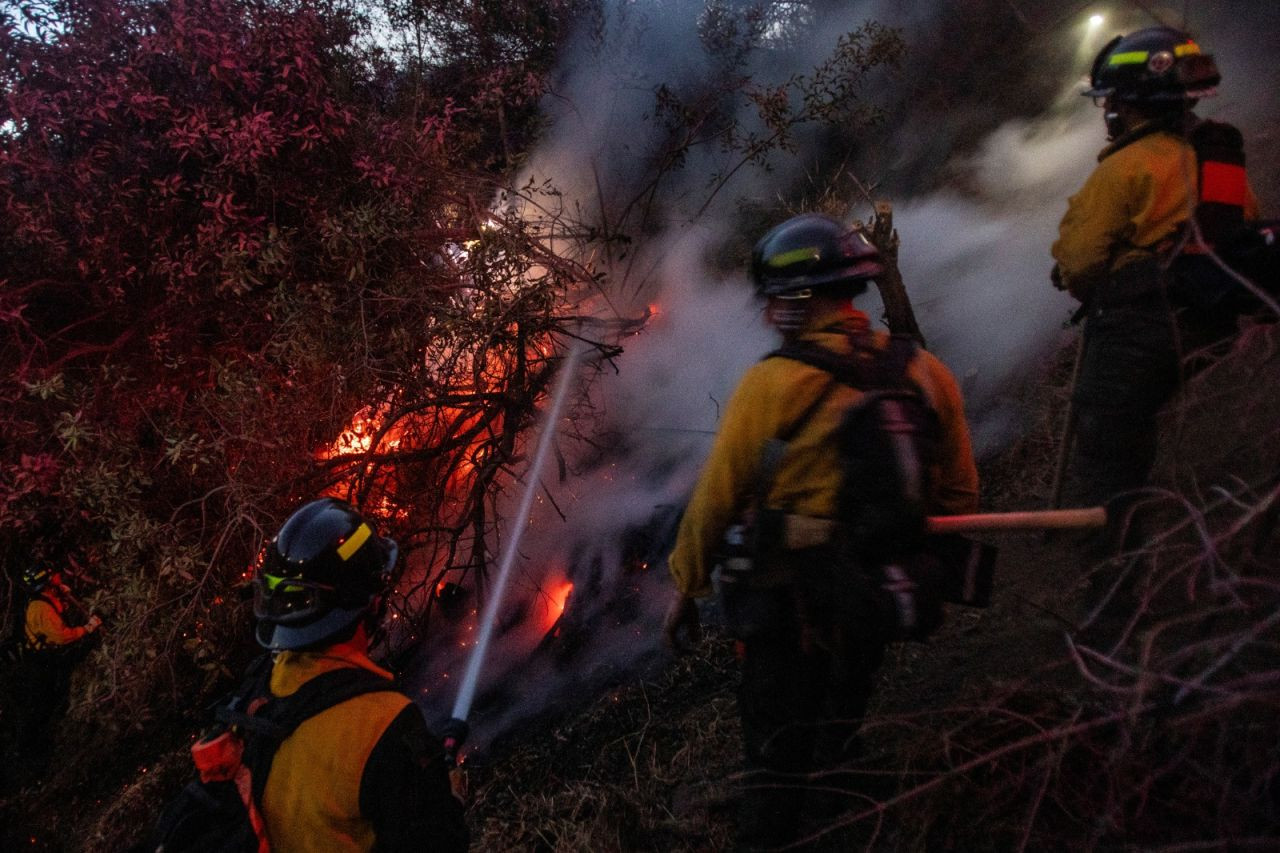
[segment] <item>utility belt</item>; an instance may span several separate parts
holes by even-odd
[[[834,583],[862,591],[869,596],[883,595],[887,578],[901,574],[900,582],[908,585],[921,602],[938,607],[944,602],[980,608],[988,606],[993,586],[996,548],[956,534],[926,536],[915,549],[909,549],[892,565],[862,559],[850,553],[849,543],[842,541],[843,524],[835,520],[774,511],[757,514],[756,525],[736,525],[728,531],[714,579],[731,632],[743,639],[768,623],[784,588],[794,588],[818,569],[800,552],[828,549],[829,553],[813,555],[823,564],[843,564]],[[843,594],[844,590],[830,590],[831,595]],[[769,538],[760,536],[767,529]]]
[[[1089,301],[1090,310],[1164,302],[1172,307],[1229,315],[1243,313],[1257,308],[1252,297],[1204,248],[1196,244],[1190,244],[1166,266],[1161,263],[1159,254],[1133,263],[1111,272],[1105,285],[1095,289]],[[1278,264],[1274,259],[1276,252],[1268,261],[1263,236],[1256,236],[1262,249],[1255,248],[1253,255],[1243,254],[1238,258],[1226,258],[1265,287],[1275,281]],[[1225,248],[1222,254],[1231,256]]]
[[[1168,271],[1162,268],[1155,256],[1148,259],[1129,264],[1111,272],[1105,285],[1095,289],[1090,298],[1091,307],[1105,309],[1128,305],[1165,295]]]
[[[791,552],[834,546],[840,526],[836,520],[799,515],[773,510],[758,512],[752,524],[735,524],[726,532],[719,556],[718,563],[724,582],[757,588],[774,588],[783,586],[795,580],[795,571],[784,556]]]

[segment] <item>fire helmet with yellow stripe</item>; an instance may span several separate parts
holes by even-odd
[[[752,258],[752,275],[759,295],[787,299],[799,299],[815,293],[832,293],[859,292],[884,271],[880,253],[861,228],[847,225],[834,217],[818,213],[805,213],[793,217],[773,227],[755,245]]]
[[[257,620],[257,641],[269,650],[298,650],[345,638],[365,616],[376,615],[393,581],[399,550],[394,540],[379,536],[373,525],[349,504],[330,497],[306,503],[291,515],[268,545],[254,579],[254,613]]]
[[[1213,56],[1202,52],[1199,46],[1187,33],[1165,26],[1148,27],[1113,39],[1095,57],[1090,76],[1090,88],[1082,94],[1093,97],[1110,97],[1121,102],[1140,103],[1175,102],[1212,95],[1221,78]]]

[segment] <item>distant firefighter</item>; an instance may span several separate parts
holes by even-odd
[[[1258,204],[1246,178],[1242,135],[1232,125],[1200,120],[1191,112],[1199,97],[1213,94],[1220,78],[1216,64],[1187,34],[1167,27],[1152,27],[1113,39],[1094,59],[1088,95],[1101,105],[1110,143],[1099,155],[1099,165],[1069,203],[1053,248],[1053,283],[1080,300],[1086,320],[1079,373],[1072,400],[1076,417],[1075,452],[1068,494],[1075,503],[1095,504],[1146,484],[1156,453],[1156,414],[1177,388],[1185,356],[1225,339],[1236,330],[1236,316],[1250,308],[1250,295],[1223,266],[1220,259],[1258,215]]]
[[[53,745],[53,726],[65,712],[74,668],[92,648],[102,619],[86,612],[78,602],[61,574],[45,564],[38,564],[24,570],[19,584],[27,599],[20,636],[11,648],[12,670],[5,699],[5,775],[16,783],[40,777]]]
[[[725,409],[715,441],[682,520],[669,564],[676,588],[664,628],[667,643],[676,646],[684,632],[698,633],[697,599],[712,594],[713,570],[730,632],[739,642],[742,669],[739,702],[748,777],[739,813],[737,836],[741,849],[775,848],[798,840],[808,773],[844,767],[861,752],[857,734],[886,645],[894,636],[859,565],[893,561],[896,546],[914,549],[923,533],[923,513],[964,513],[976,510],[978,480],[958,386],[948,369],[911,339],[875,331],[853,302],[883,270],[880,255],[862,231],[820,214],[805,214],[785,221],[765,234],[754,248],[753,275],[768,321],[783,334],[784,347],[761,360],[744,375]],[[903,415],[862,438],[884,441],[855,466],[856,451],[843,443],[858,437],[850,419],[868,411]],[[813,785],[830,789],[842,784],[829,775]]]

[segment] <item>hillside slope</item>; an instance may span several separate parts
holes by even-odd
[[[1231,353],[1194,377],[1164,415],[1159,483],[1179,490],[1154,491],[1141,523],[1150,536],[1142,549],[1085,571],[1064,536],[1002,535],[996,599],[987,611],[953,611],[943,631],[927,645],[900,645],[890,652],[866,728],[871,753],[865,763],[867,798],[851,798],[809,825],[827,849],[1088,849],[1179,844],[1179,849],[1260,849],[1280,843],[1280,752],[1280,676],[1275,653],[1280,597],[1276,526],[1280,446],[1274,435],[1280,422],[1280,327],[1248,328]],[[544,729],[523,733],[518,748],[469,769],[477,850],[712,850],[728,848],[740,753],[732,643],[714,627],[699,647]],[[984,464],[984,504],[992,511],[1045,506],[1071,354],[1062,352],[1027,393],[1028,425],[1021,440]]]

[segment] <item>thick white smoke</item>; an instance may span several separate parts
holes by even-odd
[[[530,658],[528,628],[515,631],[492,655],[473,722],[485,743],[507,726],[590,682],[590,673],[625,671],[658,650],[657,626],[670,589],[662,564],[642,570],[622,565],[627,537],[682,502],[697,474],[717,425],[718,414],[742,371],[776,343],[753,302],[744,271],[726,274],[709,267],[710,250],[730,231],[738,201],[768,199],[785,189],[809,160],[804,150],[770,158],[767,168],[743,168],[706,204],[710,185],[734,161],[714,146],[698,146],[658,184],[645,184],[663,129],[654,114],[654,88],[663,82],[679,93],[685,80],[703,80],[709,69],[695,34],[702,3],[691,0],[608,3],[603,42],[585,38],[567,55],[545,109],[552,123],[519,183],[552,181],[566,206],[612,226],[635,205],[652,205],[658,223],[609,267],[616,288],[611,300],[624,314],[648,303],[660,309],[642,333],[622,340],[625,352],[588,385],[594,427],[608,427],[589,451],[599,464],[587,466],[584,445],[561,438],[569,477],[541,471],[543,494],[526,538],[519,583],[533,610],[547,606],[546,591],[566,576],[576,584],[570,608],[581,621],[597,617],[587,643],[556,660],[551,652]],[[946,104],[925,114],[915,107],[890,120],[853,160],[887,170],[859,177],[891,186],[930,186],[928,191],[893,198],[905,280],[929,346],[962,381],[979,450],[992,450],[1019,428],[1018,415],[1004,396],[1072,333],[1063,330],[1075,303],[1049,286],[1050,248],[1068,196],[1084,181],[1105,141],[1100,112],[1077,94],[1089,60],[1112,33],[1151,24],[1135,14],[1090,32],[1080,16],[1046,13],[1027,24],[1026,38],[1057,42],[1076,64],[1050,70],[1061,85],[1042,99],[1039,114],[991,124],[978,143],[939,150],[921,128],[935,127],[941,140],[953,136]],[[798,47],[748,68],[768,82],[805,72],[830,51],[837,36],[869,18],[903,27],[907,43],[944,43],[955,35],[930,29],[940,5],[854,2],[827,6],[823,23]],[[1254,87],[1236,87],[1237,94],[1208,106],[1249,128],[1275,129],[1275,107]],[[1199,36],[1218,53],[1227,81],[1245,79],[1246,71],[1230,58],[1244,23],[1207,22]],[[1020,87],[1016,66],[984,96],[998,114],[999,100]],[[888,76],[875,77],[887,101],[910,105]],[[1234,115],[1231,106],[1255,105],[1272,119]],[[434,671],[460,670],[460,658],[431,660]],[[955,176],[949,181],[919,179],[922,173]],[[938,79],[937,85],[962,89],[962,81]],[[854,216],[869,206],[849,198]],[[912,86],[930,76],[917,67]],[[866,296],[873,317],[880,307]]]

